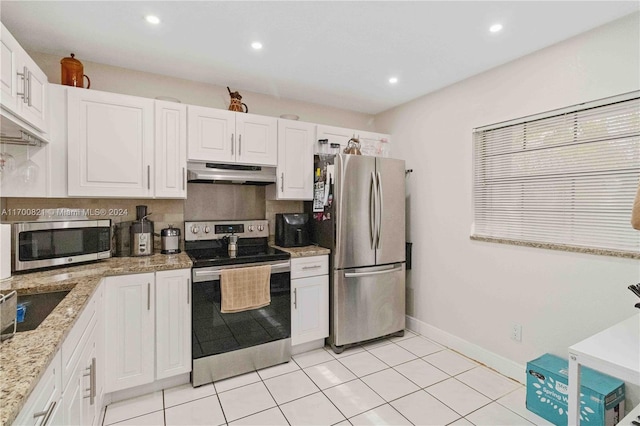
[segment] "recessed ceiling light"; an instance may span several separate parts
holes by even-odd
[[[262,43],[256,41],[251,44],[251,47],[256,50],[258,50],[262,49],[263,46]]]
[[[392,84],[396,84],[398,82],[398,78],[396,77],[392,77],[387,81]]]
[[[502,24],[498,24],[500,23],[492,25],[489,29],[491,31],[489,32],[495,33],[501,31],[503,27]]]
[[[145,17],[146,21],[149,23],[156,25],[160,23],[160,19],[156,16],[152,15],[149,15]]]

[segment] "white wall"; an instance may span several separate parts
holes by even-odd
[[[85,73],[91,80],[91,89],[151,98],[161,96],[177,98],[183,103],[225,109],[229,106],[229,95],[226,87],[170,77],[85,61],[81,58],[77,57],[83,64]],[[232,91],[238,90],[243,97],[242,101],[248,105],[250,113],[278,117],[283,114],[297,114],[302,121],[366,130],[373,130],[373,115],[366,114],[304,102],[244,91],[241,87],[231,87]],[[60,57],[43,53],[30,51],[29,54],[45,73],[51,83],[60,84],[61,72]],[[171,58],[167,60],[180,62],[180,58]]]
[[[408,240],[413,242],[413,264],[408,291],[408,314],[423,322],[470,342],[520,365],[546,352],[567,357],[567,348],[574,343],[638,312],[633,306],[638,300],[626,287],[640,281],[640,261],[472,241],[469,237],[472,221],[472,128],[640,89],[640,14],[635,14],[524,57],[376,116],[376,130],[393,134],[394,154],[405,160],[414,171],[408,178]],[[509,340],[511,323],[522,324],[522,344]]]

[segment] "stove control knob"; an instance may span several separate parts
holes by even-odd
[[[254,227],[253,225],[249,225],[248,227],[248,231],[251,232],[253,232],[254,228]]]
[[[199,231],[199,227],[195,225],[192,225],[191,227],[191,231],[193,234],[197,234]]]
[[[262,231],[264,230],[264,226],[263,225],[259,225],[257,226],[258,230],[258,231]]]
[[[209,226],[205,226],[203,230],[204,230],[205,234],[208,234],[210,232],[210,228]]]

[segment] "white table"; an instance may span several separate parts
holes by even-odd
[[[568,425],[579,425],[579,405],[580,369],[583,365],[593,369],[633,384],[640,385],[640,313],[586,339],[574,345],[569,348],[569,373],[568,378],[569,384],[568,395],[569,401],[568,410]]]

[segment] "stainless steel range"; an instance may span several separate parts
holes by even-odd
[[[290,361],[291,352],[290,254],[268,246],[268,222],[264,220],[245,221],[207,221],[185,222],[185,250],[192,260],[192,356],[193,360],[192,383],[194,387],[208,383],[281,363]],[[221,313],[221,271],[225,269],[267,265],[271,265],[270,286],[271,303],[261,308],[234,313]],[[232,248],[237,237],[237,248]]]

